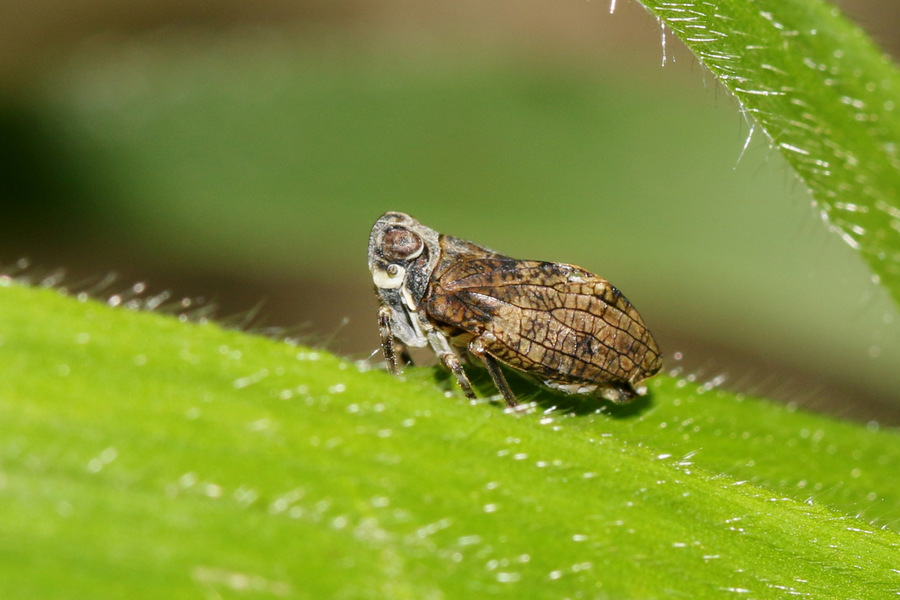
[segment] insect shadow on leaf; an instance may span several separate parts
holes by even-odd
[[[637,417],[653,407],[654,399],[652,391],[643,394],[626,403],[598,402],[596,397],[589,395],[563,393],[553,389],[535,385],[534,379],[525,374],[514,371],[505,374],[510,387],[518,401],[517,405],[507,405],[514,410],[523,409],[522,412],[540,412],[557,415],[564,414],[583,416],[600,413],[616,419],[628,419]],[[488,401],[496,398],[498,391],[492,379],[485,369],[478,368],[469,372],[470,383],[477,395]],[[426,370],[439,385],[448,389],[458,386],[451,372],[444,368],[436,367]]]

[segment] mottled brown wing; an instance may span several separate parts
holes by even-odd
[[[475,335],[490,334],[482,337],[486,352],[512,367],[558,382],[569,383],[638,382],[655,374],[661,368],[661,358],[655,341],[635,309],[619,291],[605,280],[591,273],[570,265],[497,257],[456,262],[432,281],[432,290],[426,299],[428,314],[437,320]]]

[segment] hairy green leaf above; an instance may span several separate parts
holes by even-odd
[[[709,2],[641,0],[643,4],[682,40],[719,81],[733,93],[744,111],[764,132],[808,186],[819,209],[846,242],[860,252],[881,284],[885,286],[896,302],[900,302],[900,134],[900,74],[895,64],[874,45],[864,32],[846,20],[833,5],[821,0],[765,0]]]

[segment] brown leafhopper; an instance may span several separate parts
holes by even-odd
[[[400,361],[408,361],[407,347],[430,347],[451,372],[468,398],[476,398],[462,364],[475,357],[483,363],[509,407],[518,403],[500,368],[500,363],[536,378],[549,387],[566,393],[595,395],[619,404],[630,401],[644,389],[639,383],[659,372],[662,363],[657,344],[634,307],[611,283],[581,268],[566,264],[514,259],[465,240],[437,233],[404,213],[387,212],[376,221],[369,238],[368,263],[381,304],[379,319],[383,352],[390,372],[397,373]]]

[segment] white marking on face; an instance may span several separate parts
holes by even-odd
[[[372,273],[375,286],[380,289],[396,289],[402,286],[406,273],[406,269],[397,265],[390,265],[390,269],[386,270],[375,268]]]
[[[410,292],[408,287],[404,287],[400,292],[401,296],[409,310],[414,313],[417,312],[416,304]]]

